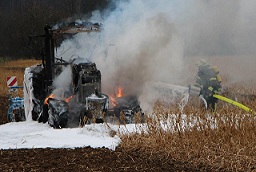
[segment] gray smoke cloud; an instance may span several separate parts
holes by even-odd
[[[191,54],[189,53],[204,55],[224,55],[247,54],[255,53],[254,46],[255,48],[255,40],[252,36],[256,30],[254,22],[256,15],[254,14],[255,6],[255,1],[251,0],[240,1],[238,0],[224,1],[218,0],[214,1],[199,0],[195,1],[191,1],[186,5],[191,7],[187,9],[189,10],[184,15],[184,19],[183,26],[188,29],[184,30],[185,33],[186,45],[186,53]]]
[[[241,1],[237,0],[223,1],[219,0],[213,1],[197,0],[187,2],[182,19],[180,21],[182,28],[181,28],[184,38],[184,53],[186,57],[195,57],[207,59],[210,63],[218,66],[223,77],[223,84],[228,85],[234,83],[247,83],[253,81],[255,87],[255,78],[252,74],[256,72],[254,65],[256,60],[255,58],[256,50],[255,48],[256,44],[255,33],[256,35],[256,26],[255,22],[256,17],[255,10],[256,1],[250,0]]]
[[[97,66],[101,70],[102,74],[103,91],[112,92],[115,86],[120,85],[125,87],[125,92],[129,94],[140,94],[143,84],[147,81],[178,82],[177,77],[182,70],[183,62],[183,39],[169,12],[171,5],[167,0],[163,1],[163,4],[152,1],[133,1],[122,2],[114,5],[117,7],[106,16],[101,16],[96,12],[91,20],[104,23],[104,29],[100,35],[95,34],[85,35],[80,34],[76,35],[74,39],[70,40],[64,42],[58,51],[59,53],[69,50],[64,54],[69,59],[74,53],[90,61],[96,62]],[[75,45],[76,49],[68,50]]]
[[[111,94],[115,86],[120,85],[125,87],[125,92],[129,94],[135,94],[140,95],[143,90],[145,83],[152,81],[157,81],[175,84],[187,84],[186,82],[193,82],[193,78],[196,72],[196,60],[200,58],[205,58],[211,63],[218,65],[225,78],[229,78],[229,83],[245,80],[253,79],[251,74],[246,76],[232,67],[237,64],[241,70],[246,69],[251,72],[255,72],[255,67],[251,65],[255,58],[246,58],[255,56],[256,36],[256,16],[255,9],[256,1],[252,0],[231,0],[227,1],[219,0],[212,1],[206,0],[163,0],[159,1],[151,0],[139,0],[113,1],[113,6],[103,15],[97,11],[93,12],[93,17],[88,21],[104,23],[104,30],[100,33],[86,35],[82,34],[78,34],[73,38],[64,42],[58,50],[59,55],[67,59],[74,55],[82,57],[87,61],[92,61],[96,63],[102,74],[102,80],[103,92],[107,94]]]

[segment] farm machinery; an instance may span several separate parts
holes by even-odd
[[[33,36],[32,37],[43,37],[45,46],[43,50],[42,59],[42,64],[29,67],[25,69],[24,82],[24,93],[25,109],[26,119],[38,120],[40,122],[48,122],[51,127],[58,128],[71,127],[93,122],[103,121],[104,116],[108,109],[109,99],[107,95],[101,93],[101,73],[97,68],[95,63],[91,62],[83,62],[80,57],[74,58],[69,61],[66,61],[61,58],[57,58],[55,54],[58,39],[62,39],[66,36],[71,36],[78,33],[85,32],[100,32],[100,24],[96,23],[81,23],[72,22],[74,23],[63,24],[57,27],[52,27],[47,25],[44,29],[45,33],[46,34]],[[54,85],[54,81],[67,67],[71,68],[71,74],[72,80],[70,84],[62,87],[61,86],[57,87]],[[67,80],[64,76],[62,80]]]
[[[132,110],[128,113],[127,109],[121,108],[119,103],[117,114],[111,113],[115,110],[109,110],[109,96],[101,92],[101,72],[97,68],[95,63],[86,61],[86,62],[80,57],[70,58],[69,62],[61,58],[57,58],[55,54],[57,46],[58,40],[64,40],[68,37],[72,37],[74,34],[81,33],[100,32],[102,24],[86,22],[73,22],[71,23],[64,23],[58,26],[46,26],[44,29],[45,33],[42,35],[31,36],[31,37],[44,38],[44,46],[42,56],[42,64],[29,67],[25,69],[24,82],[24,96],[26,120],[36,120],[44,123],[48,122],[48,124],[54,128],[77,127],[92,123],[99,123],[104,122],[106,117],[113,114],[119,118],[119,114],[124,111],[126,115],[131,119],[131,115],[133,115],[135,111],[141,111],[137,99],[135,103],[131,103],[132,107],[127,107]],[[60,80],[65,80],[68,78],[62,76],[63,72],[68,69],[71,71],[71,80],[70,84],[63,86],[56,86],[53,82],[59,77],[64,77]],[[127,122],[131,122],[131,120],[127,120]],[[135,99],[129,99],[133,101]],[[136,109],[133,108],[134,105]]]
[[[131,123],[139,123],[144,122],[144,114],[140,106],[140,103],[137,96],[132,94],[131,95],[126,93],[125,92],[125,86],[118,86],[114,89],[115,94],[111,95],[110,98],[113,108],[110,108],[107,113],[118,118],[120,123],[128,124]]]
[[[9,91],[8,97],[9,101],[9,106],[7,116],[7,121],[10,122],[15,122],[23,121],[25,120],[24,107],[24,98],[18,96],[14,97],[13,98],[12,93],[18,91],[16,90],[24,87],[22,86],[10,86],[8,91]]]

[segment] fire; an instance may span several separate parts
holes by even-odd
[[[110,97],[111,103],[112,101],[113,106],[116,106],[116,100],[114,96],[112,94]]]
[[[45,100],[44,103],[48,105],[48,99],[51,98],[55,98],[55,95],[54,94],[50,94]]]
[[[57,97],[53,94],[51,94],[45,99],[44,103],[48,105],[48,100],[49,98],[53,98]],[[67,103],[75,96],[71,95],[73,96],[70,96],[64,99]]]
[[[117,86],[117,97],[122,97],[123,95],[123,88],[119,86],[118,88]]]
[[[65,101],[68,103],[74,96],[73,95],[67,98],[65,98]]]
[[[113,106],[116,106],[117,102],[116,103],[116,98],[119,98],[123,96],[124,94],[124,89],[120,86],[118,86],[116,90],[116,94],[115,95],[111,95],[110,97],[111,103],[112,101]]]

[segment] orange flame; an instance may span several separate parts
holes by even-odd
[[[57,97],[53,94],[51,94],[45,99],[44,103],[48,105],[48,100],[49,98],[53,98]],[[74,97],[73,95],[71,96],[64,99],[67,103]]]
[[[113,106],[116,106],[116,100],[114,96],[112,94],[110,97],[111,103],[112,101]]]
[[[67,98],[65,98],[65,101],[68,103],[74,96],[73,95]]]
[[[123,95],[123,88],[120,86],[118,86],[117,89],[117,97],[122,97]]]
[[[55,98],[55,95],[54,94],[50,94],[45,100],[44,103],[48,105],[48,99],[51,98]]]
[[[116,94],[115,95],[111,95],[110,98],[111,101],[114,107],[115,106],[117,105],[116,98],[119,98],[123,96],[124,94],[124,89],[120,86],[118,86],[116,90]]]

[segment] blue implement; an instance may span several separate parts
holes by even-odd
[[[9,105],[7,117],[8,122],[13,122],[17,120],[18,118],[18,120],[22,120],[23,117],[24,119],[24,98],[18,97],[12,97],[10,93],[8,96],[9,101]],[[14,89],[23,88],[23,86],[22,86],[14,86],[10,87],[9,93],[10,92],[12,92],[16,90]]]

